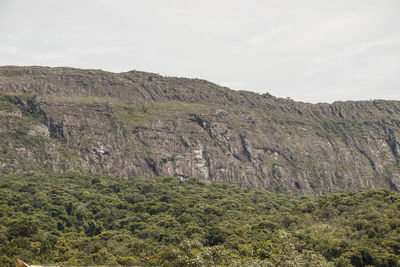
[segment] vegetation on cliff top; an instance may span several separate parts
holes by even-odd
[[[385,190],[373,190],[356,193],[341,192],[320,197],[301,196],[293,197],[262,191],[243,189],[222,183],[202,184],[194,179],[182,183],[173,178],[156,178],[149,180],[127,180],[116,177],[76,173],[44,174],[36,173],[26,174],[2,175],[0,181],[0,266],[15,266],[15,256],[31,263],[96,264],[188,266],[216,266],[220,265],[245,266],[395,266],[399,265],[400,245],[400,194]]]

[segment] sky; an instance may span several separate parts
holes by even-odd
[[[400,101],[400,0],[394,0],[219,0],[21,0],[0,0],[0,65],[38,65],[101,69],[114,72],[137,70],[158,73],[162,75],[205,79],[220,85],[236,90],[245,90],[271,94],[280,97],[289,97],[295,100],[314,103],[347,100],[391,99]]]

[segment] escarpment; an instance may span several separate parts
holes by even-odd
[[[383,100],[338,102],[331,104],[310,104],[243,91],[234,91],[203,80],[165,77],[155,74],[140,72],[112,73],[96,70],[84,70],[67,68],[17,67],[0,67],[0,135],[1,139],[0,172],[7,173],[38,171],[56,171],[79,170],[115,174],[129,178],[136,177],[171,176],[181,180],[196,177],[201,181],[220,181],[244,187],[251,187],[280,192],[320,194],[342,190],[360,190],[379,187],[400,191],[400,102]]]

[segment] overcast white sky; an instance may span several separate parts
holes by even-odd
[[[309,102],[331,102],[336,100],[391,99],[400,100],[400,0],[394,0],[247,0],[92,0],[0,0],[0,65],[40,65],[103,69],[115,72],[126,71],[133,69],[158,73],[163,75],[202,78],[235,89],[249,90]]]

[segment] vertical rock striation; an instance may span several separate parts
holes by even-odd
[[[4,141],[1,146],[0,172],[24,172],[34,170],[51,171],[82,170],[116,174],[127,177],[172,176],[182,180],[197,176],[201,181],[220,181],[244,187],[264,188],[272,191],[296,193],[312,193],[319,194],[341,190],[359,190],[382,187],[400,191],[400,101],[356,101],[314,104],[305,103],[242,91],[236,92],[199,79],[171,78],[145,72],[109,73],[104,71],[63,68],[31,67],[9,67],[0,67],[0,136]]]

